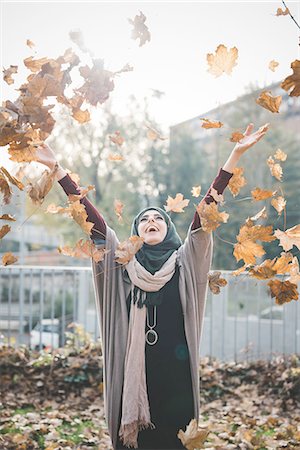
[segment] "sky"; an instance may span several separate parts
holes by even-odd
[[[73,2],[27,2],[1,1],[1,66],[18,65],[20,71],[15,77],[15,84],[8,86],[3,80],[1,84],[1,100],[14,100],[19,95],[15,89],[25,82],[29,72],[23,64],[23,59],[29,56],[58,58],[69,47],[80,53],[69,37],[69,31],[78,29],[82,31],[86,45],[94,54],[94,58],[103,58],[107,69],[116,71],[129,62],[135,69],[131,72],[122,74],[115,81],[115,89],[111,94],[114,110],[120,114],[126,114],[128,97],[130,93],[141,99],[155,89],[165,93],[160,100],[153,98],[150,103],[151,112],[164,131],[170,126],[198,116],[245,93],[249,84],[256,84],[259,88],[283,79],[291,73],[290,63],[296,59],[300,59],[299,30],[288,15],[276,17],[277,8],[283,6],[281,1],[237,2],[140,2]],[[217,78],[208,72],[206,53],[214,53],[220,43],[229,48],[236,46],[239,52],[237,63],[230,76],[224,74]],[[135,16],[140,10],[144,13],[152,40],[141,47],[130,37],[132,28],[127,19]],[[296,20],[300,23],[300,1],[286,1]],[[274,73],[268,69],[268,64],[273,58],[280,64]],[[35,50],[31,50],[25,43],[28,38],[36,44]],[[101,104],[94,113],[101,113]]]

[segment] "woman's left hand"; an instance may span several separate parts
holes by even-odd
[[[250,123],[247,127],[243,138],[238,142],[236,144],[233,150],[237,154],[241,155],[262,138],[266,133],[269,127],[269,123],[267,123],[258,129],[256,132],[252,133],[254,125],[253,123]]]

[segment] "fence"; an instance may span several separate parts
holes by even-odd
[[[48,345],[55,347],[64,345],[69,322],[76,322],[82,324],[95,340],[99,337],[98,322],[95,309],[91,267],[35,266],[15,266],[1,267],[0,280],[0,329],[2,337],[7,343],[16,346],[24,344],[34,348],[41,348]],[[201,356],[212,356],[224,361],[237,361],[260,359],[271,359],[274,355],[298,353],[300,349],[300,312],[297,300],[280,306],[271,298],[265,281],[258,281],[245,275],[233,277],[229,271],[223,271],[221,275],[229,281],[217,296],[208,291],[200,353]]]

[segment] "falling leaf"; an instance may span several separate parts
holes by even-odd
[[[261,218],[267,218],[266,209],[265,205],[257,214],[249,218],[249,216],[246,220],[246,223],[248,226],[252,226],[254,222]]]
[[[9,214],[2,214],[4,215],[0,216],[0,219],[10,221],[16,221],[16,219],[14,217]]]
[[[168,197],[166,204],[167,205],[164,205],[165,210],[168,212],[170,211],[178,213],[184,212],[184,208],[189,204],[189,200],[188,199],[184,199],[182,194],[181,193],[177,193],[175,198],[173,198],[169,196]]]
[[[200,185],[198,186],[194,186],[191,191],[192,195],[195,197],[199,197],[201,192],[201,187]]]
[[[234,250],[233,254],[238,262],[242,258],[246,264],[255,264],[255,257],[259,257],[264,255],[265,251],[261,244],[256,243],[256,240],[262,240],[260,241],[271,242],[276,238],[272,234],[272,226],[267,226],[257,225],[249,226],[246,224],[240,228],[237,238],[238,243],[234,245]]]
[[[280,257],[276,257],[276,260],[274,264],[274,271],[275,269],[277,274],[285,274],[288,272],[290,272],[293,266],[293,257],[292,253],[288,252],[281,252],[281,253]]]
[[[12,184],[18,187],[18,189],[23,190],[24,190],[24,186],[23,183],[13,176],[2,166],[1,168],[0,166],[0,172],[2,172],[8,179]]]
[[[5,205],[9,204],[11,200],[12,195],[12,191],[8,182],[5,176],[0,172],[0,191],[3,195],[3,201]]]
[[[277,191],[265,190],[262,189],[258,187],[251,191],[251,194],[254,201],[259,201],[264,200],[273,196],[277,193]]]
[[[182,429],[179,430],[177,435],[187,450],[193,450],[203,448],[203,445],[209,433],[208,428],[204,429],[198,429],[198,423],[196,419],[192,419],[186,427],[185,433]]]
[[[78,201],[73,202],[69,205],[68,210],[69,213],[72,218],[76,221],[83,231],[89,235],[91,234],[91,229],[93,228],[94,224],[95,223],[89,222],[87,221],[88,217],[86,210],[84,205],[80,203],[79,199]]]
[[[108,156],[108,160],[113,161],[123,161],[124,159],[124,157],[122,155],[118,154],[109,154]]]
[[[273,277],[277,274],[276,269],[274,269],[274,266],[275,258],[272,260],[268,259],[259,265],[257,265],[249,270],[249,275],[258,279],[265,280],[263,279],[268,279]]]
[[[220,201],[221,206],[222,205],[225,203],[224,198],[222,194],[218,194],[217,190],[216,189],[212,187],[210,190],[209,194],[213,197],[213,198],[218,204]]]
[[[12,77],[12,73],[13,74],[17,73],[18,69],[18,66],[10,65],[11,66],[7,69],[4,69],[3,71],[4,75],[3,77],[4,81],[6,81],[9,85],[14,83],[14,81]]]
[[[120,146],[124,143],[125,139],[121,136],[120,131],[115,131],[114,135],[109,135],[109,139],[115,144],[119,146]]]
[[[114,206],[115,214],[117,215],[119,223],[120,222],[124,221],[123,220],[122,216],[123,212],[124,205],[120,200],[116,199],[114,201]]]
[[[236,61],[238,57],[238,48],[234,47],[227,51],[227,47],[222,44],[220,44],[217,48],[215,55],[211,53],[207,54],[207,60],[209,67],[208,71],[217,77],[221,75],[225,72],[228,76],[231,74],[233,67],[237,65]]]
[[[5,266],[10,265],[18,261],[18,257],[14,256],[11,252],[6,252],[2,257],[2,264]]]
[[[49,62],[49,59],[46,57],[34,60],[35,59],[31,56],[23,60],[24,64],[31,72],[35,73],[40,71],[43,65]]]
[[[55,167],[51,171],[45,170],[40,179],[34,184],[30,182],[29,185],[28,194],[34,204],[41,205],[43,202],[46,196],[50,191],[53,185],[55,180],[55,176],[58,169],[59,168]]]
[[[206,129],[215,128],[221,128],[223,125],[223,123],[219,121],[211,121],[210,119],[202,118],[201,118],[199,119],[203,121],[202,126],[202,127]]]
[[[253,264],[244,264],[243,266],[236,270],[231,272],[231,273],[233,276],[237,276],[244,272],[247,272],[246,269]]]
[[[267,283],[270,288],[271,298],[275,297],[276,304],[281,305],[292,301],[293,300],[298,300],[298,298],[297,285],[290,282],[290,281],[271,280]]]
[[[282,161],[286,161],[287,157],[287,154],[280,149],[278,148],[275,153],[274,155],[275,159]]]
[[[243,176],[244,169],[241,167],[234,167],[232,171],[233,175],[230,179],[228,185],[229,191],[233,194],[234,198],[239,192],[241,188],[247,184],[246,180]]]
[[[268,67],[271,71],[275,72],[276,67],[280,66],[279,65],[279,63],[277,61],[273,60],[272,59],[269,63]]]
[[[74,248],[70,247],[71,246],[58,247],[59,252],[67,256],[70,256],[78,258],[91,258],[97,263],[103,260],[105,255],[108,251],[103,248],[97,249],[94,243],[90,240],[86,240],[80,239],[76,244]]]
[[[81,124],[85,123],[89,121],[90,121],[90,113],[88,110],[84,110],[84,111],[80,109],[73,109],[72,117],[76,120]]]
[[[292,262],[289,269],[290,277],[285,281],[289,281],[297,285],[300,281],[299,263],[297,258],[295,255],[292,260]]]
[[[231,135],[230,140],[232,142],[241,142],[239,141],[245,137],[244,134],[238,131],[237,132],[233,132]]]
[[[293,74],[284,79],[280,87],[286,91],[289,91],[292,87],[293,89],[289,94],[289,96],[299,96],[300,94],[300,60],[296,60],[291,63],[291,67],[293,71]]]
[[[227,285],[227,281],[223,278],[220,278],[221,273],[220,271],[216,271],[211,274],[208,274],[209,286],[210,290],[215,294],[219,294],[220,292],[220,287]]]
[[[8,225],[3,225],[0,230],[0,239],[2,239],[11,229],[12,228]]]
[[[73,202],[81,199],[86,196],[88,192],[96,190],[94,185],[88,185],[87,188],[81,188],[80,186],[80,194],[69,194],[68,197],[70,202]]]
[[[285,251],[291,250],[294,244],[299,250],[300,248],[300,224],[298,224],[293,227],[286,230],[287,231],[282,231],[278,229],[274,231],[274,234],[279,241],[280,241],[279,245],[281,245]]]
[[[154,141],[158,139],[162,140],[166,140],[168,138],[161,136],[161,135],[156,129],[147,125],[146,126],[148,130],[147,133],[148,140],[149,139]]]
[[[125,241],[121,242],[118,246],[115,252],[116,260],[119,264],[127,264],[139,250],[142,246],[144,242],[144,239],[138,236],[134,235]]]
[[[287,6],[285,10],[281,10],[283,9],[279,7],[277,10],[276,15],[277,16],[283,15],[287,15],[290,14],[289,9],[288,10]]]
[[[272,175],[273,176],[280,181],[281,181],[282,176],[283,172],[282,168],[279,163],[275,163],[274,159],[270,156],[267,161],[267,163],[270,169],[270,171]]]
[[[214,230],[222,224],[220,223],[226,223],[229,216],[226,212],[222,212],[218,211],[218,206],[214,201],[209,204],[202,200],[196,207],[196,209],[199,215],[202,229],[206,232],[210,232]]]
[[[282,101],[282,96],[272,96],[271,91],[263,91],[256,100],[257,104],[274,113],[274,112],[279,113],[279,108]]]
[[[135,16],[136,17],[132,20],[133,19],[128,19],[129,23],[134,27],[132,31],[131,38],[135,40],[140,39],[139,47],[140,45],[140,47],[146,43],[148,40],[150,43],[151,35],[148,28],[145,24],[146,18],[146,17],[140,10],[140,14]]]
[[[27,39],[26,44],[27,46],[31,48],[35,47],[35,45],[31,40]]]
[[[281,214],[284,209],[286,205],[286,201],[283,196],[278,196],[278,197],[271,200],[271,203],[273,207],[277,210],[278,214],[278,215],[282,215]]]

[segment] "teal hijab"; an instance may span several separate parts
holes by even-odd
[[[173,253],[176,250],[182,245],[181,239],[176,230],[175,226],[170,217],[164,210],[158,207],[148,207],[144,209],[134,218],[131,229],[131,235],[138,235],[138,230],[139,220],[146,211],[151,210],[156,210],[162,215],[167,225],[167,233],[163,241],[159,244],[151,245],[144,243],[141,249],[136,253],[135,257],[142,266],[153,275],[154,273],[158,271]],[[162,294],[159,290],[158,292],[148,292],[144,303],[137,302],[140,308],[144,304],[149,305],[156,305],[161,304],[162,298]],[[134,293],[134,301],[136,298],[136,290],[139,288],[135,288]]]

